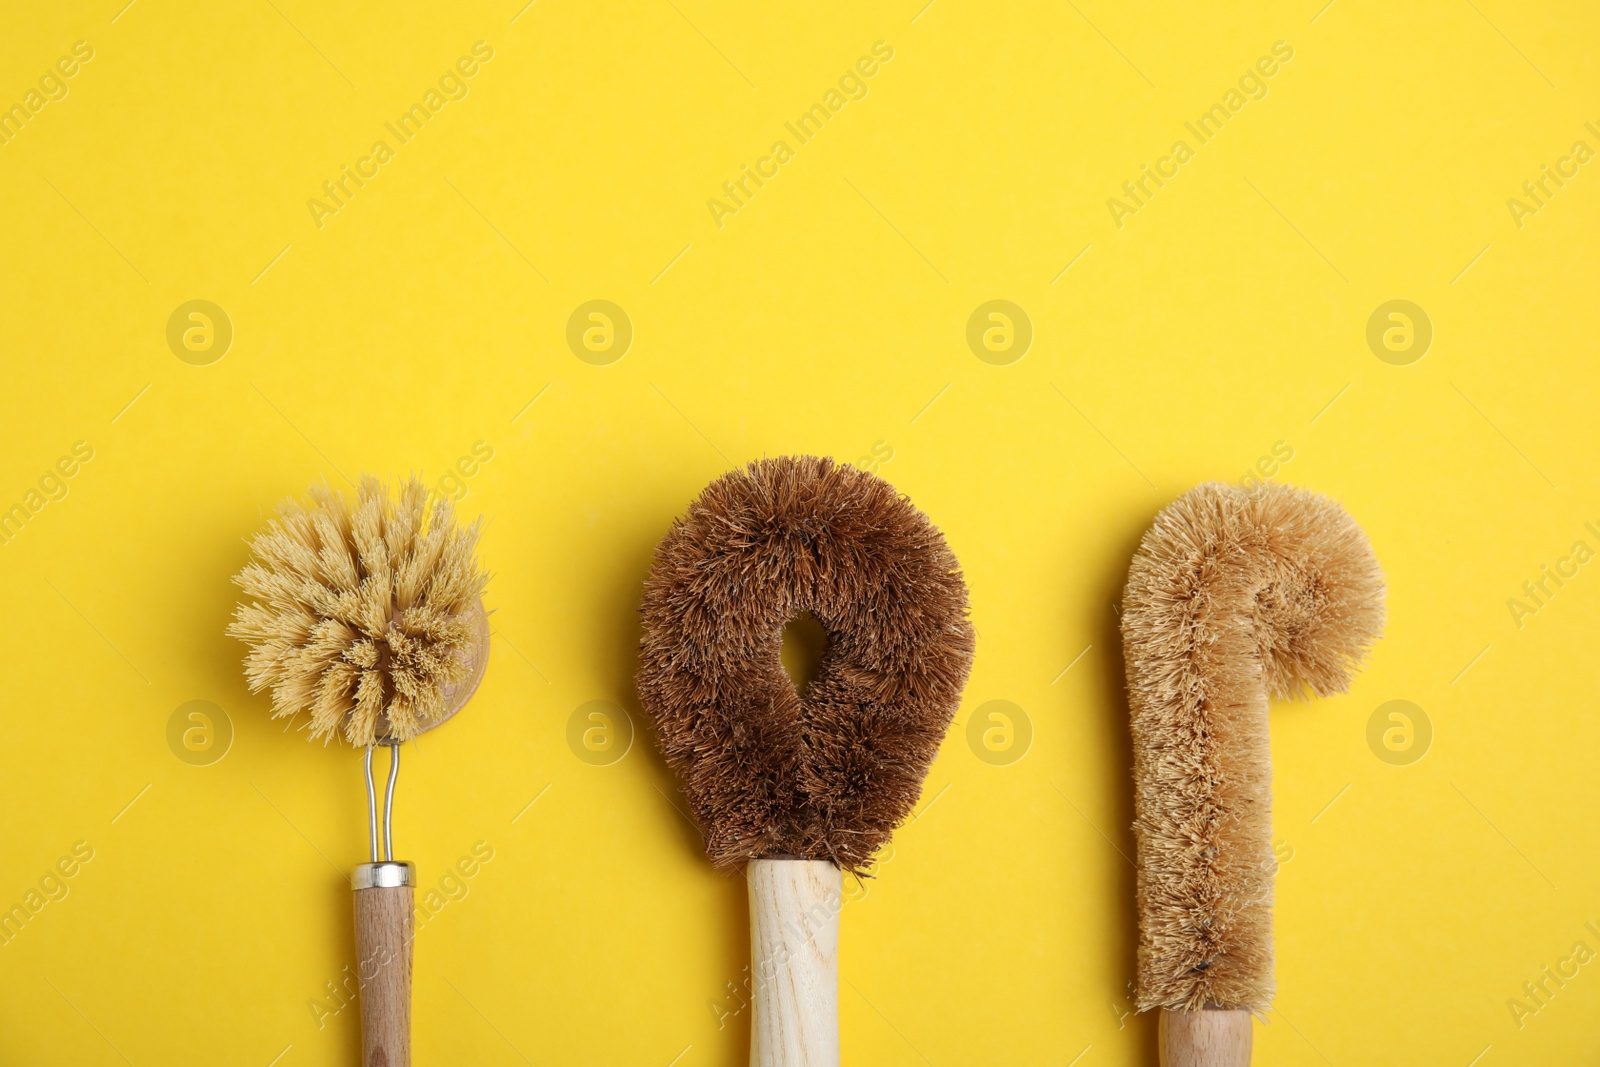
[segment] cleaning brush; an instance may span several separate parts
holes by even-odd
[[[826,458],[800,456],[762,460],[714,481],[673,526],[659,547],[644,589],[638,691],[667,764],[678,774],[712,864],[721,870],[745,866],[749,890],[753,986],[752,1063],[756,1067],[839,1064],[837,947],[843,871],[861,874],[919,798],[923,779],[958,706],[975,649],[964,582],[939,530],[883,479]],[[782,628],[803,613],[815,617],[829,640],[802,696],[781,666]]]
[[[1171,1067],[1232,1067],[1250,1063],[1252,1013],[1265,1013],[1273,993],[1271,898],[1276,863],[1271,840],[1268,698],[1342,693],[1383,624],[1384,578],[1363,532],[1337,504],[1315,493],[1270,483],[1248,492],[1221,483],[1195,487],[1160,513],[1133,559],[1122,604],[1122,627],[1133,734],[1139,931],[1136,986],[1139,1010],[1159,1008],[1161,1061]]]
[[[393,860],[392,817],[400,744],[444,722],[466,703],[483,677],[489,648],[488,621],[480,599],[487,581],[474,558],[480,523],[459,527],[446,500],[428,505],[428,489],[414,477],[401,486],[397,500],[376,477],[362,478],[353,503],[322,485],[312,486],[308,503],[289,499],[250,544],[253,559],[235,579],[251,602],[239,604],[228,633],[250,645],[244,664],[250,691],[271,690],[273,718],[307,715],[311,739],[341,739],[364,750],[372,860],[353,870],[364,1067],[407,1067],[410,1063],[410,1000],[415,872],[411,863]],[[373,750],[380,745],[391,750],[380,847],[379,815],[372,769]]]

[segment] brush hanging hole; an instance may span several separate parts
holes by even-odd
[[[802,612],[784,625],[781,634],[781,661],[785,672],[793,683],[799,695],[804,696],[808,685],[815,677],[828,644],[828,635],[820,621],[809,612]]]

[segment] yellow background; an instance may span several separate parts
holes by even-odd
[[[0,16],[0,103],[17,101],[80,39],[95,55],[0,153],[4,314],[0,508],[18,502],[77,440],[95,455],[0,553],[0,647],[5,648],[0,907],[16,905],[79,840],[95,855],[0,953],[0,1062],[20,1064],[337,1064],[357,1059],[355,1009],[318,1022],[311,1004],[353,956],[345,872],[366,853],[359,757],[286,730],[242,684],[241,646],[223,636],[248,538],[279,498],[365,471],[439,478],[480,440],[493,449],[459,507],[483,516],[495,639],[487,680],[465,714],[406,751],[397,821],[398,845],[428,887],[481,840],[495,855],[418,934],[415,1060],[425,1064],[740,1064],[749,1012],[730,1012],[747,951],[742,880],[710,872],[642,722],[633,749],[608,767],[582,762],[566,742],[573,710],[600,699],[631,712],[637,599],[655,542],[700,488],[734,464],[775,453],[892,454],[879,470],[941,525],[966,570],[980,643],[971,683],[912,824],[843,915],[841,1025],[848,1064],[1153,1064],[1154,1020],[1127,1015],[1133,947],[1129,751],[1114,607],[1136,541],[1159,508],[1198,481],[1240,478],[1280,441],[1294,452],[1274,477],[1335,495],[1367,529],[1391,580],[1388,632],[1349,696],[1275,710],[1278,999],[1256,1034],[1258,1064],[1579,1064],[1600,1048],[1600,962],[1585,966],[1518,1027],[1506,1002],[1600,928],[1594,685],[1600,566],[1588,564],[1519,629],[1506,602],[1600,523],[1594,319],[1600,164],[1592,161],[1519,229],[1505,202],[1600,124],[1599,19],[1581,3],[1319,1],[1149,9],[1103,1],[796,6],[766,11],[702,0],[333,6],[290,0],[11,5]],[[705,203],[880,40],[895,57],[720,230]],[[1105,205],[1281,39],[1295,57],[1120,230]],[[320,230],[305,206],[480,39],[495,57]],[[1020,362],[990,366],[966,346],[967,316],[990,298],[1023,306],[1036,334]],[[1425,308],[1436,336],[1420,362],[1389,366],[1364,341],[1371,311],[1397,297]],[[591,366],[566,346],[568,314],[592,298],[624,307],[636,335],[621,361]],[[182,363],[166,345],[168,316],[194,298],[225,308],[235,339],[220,362]],[[1368,717],[1393,698],[1424,708],[1435,737],[1420,762],[1390,766],[1367,745]],[[190,699],[224,708],[235,736],[221,761],[195,767],[167,746],[168,718]],[[1024,708],[1034,739],[1020,761],[985,763],[967,741],[968,717],[992,699]]]

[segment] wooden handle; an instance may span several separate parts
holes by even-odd
[[[1161,1067],[1249,1067],[1252,1050],[1252,1014],[1246,1009],[1209,1009],[1197,1011],[1162,1009],[1160,1013],[1158,1045]]]
[[[748,864],[753,992],[753,1015],[751,1027],[751,1067],[840,1067],[837,964],[839,913],[843,903],[841,871],[830,861],[790,859],[758,859]]]
[[[413,926],[413,887],[408,886],[359,888],[354,894],[362,1032],[362,1067],[410,1067],[410,1014]]]

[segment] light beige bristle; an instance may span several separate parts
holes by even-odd
[[[437,499],[429,509],[427,488],[415,477],[402,484],[397,500],[376,477],[363,476],[354,502],[322,485],[312,486],[309,501],[287,500],[250,545],[254,558],[234,580],[251,600],[239,605],[227,632],[251,646],[244,663],[251,692],[271,689],[274,718],[308,714],[312,738],[342,736],[353,745],[366,746],[380,739],[408,740],[449,714],[443,691],[466,678],[481,639],[478,605],[488,577],[478,569],[475,553],[481,519],[458,527],[449,502]]]
[[[1336,503],[1311,492],[1269,484],[1252,493],[1217,483],[1197,487],[1165,509],[1145,536],[1133,562],[1123,600],[1122,624],[1133,734],[1139,935],[1137,970],[1137,1006],[1196,1010],[1208,1006],[1265,1011],[1273,993],[1271,906],[1275,860],[1271,837],[1271,771],[1267,724],[1267,696],[1341,693],[1383,624],[1383,576],[1363,532]]]

